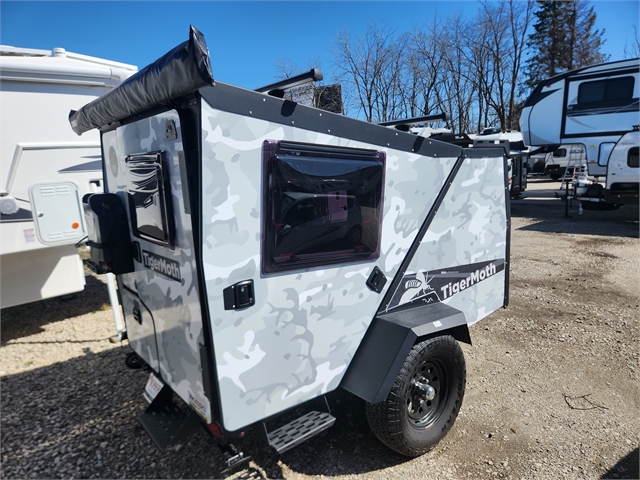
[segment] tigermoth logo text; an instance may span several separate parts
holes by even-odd
[[[470,276],[459,281],[455,282],[450,282],[444,285],[440,288],[443,296],[443,300],[470,287],[479,282],[497,273],[497,269],[495,263],[491,263],[483,268],[479,269],[474,272],[471,272]]]
[[[179,264],[175,261],[152,253],[144,250],[142,252],[142,257],[144,266],[149,269],[162,275],[179,282],[181,281],[181,276]]]

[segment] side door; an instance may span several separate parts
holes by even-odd
[[[199,349],[204,344],[194,242],[184,165],[185,159],[180,119],[176,111],[169,111],[116,128],[111,144],[103,138],[105,158],[117,175],[117,189],[128,212],[135,272],[121,276],[122,289],[132,297],[125,305],[125,315],[134,319],[127,318],[127,330],[132,325],[138,332],[141,326],[136,324],[136,315],[132,312],[128,316],[127,303],[133,309],[138,302],[143,326],[146,318],[153,329],[153,336],[157,349],[157,373],[185,402],[190,404],[207,421],[211,420],[210,404],[205,394]],[[149,332],[145,331],[145,346],[153,354]]]

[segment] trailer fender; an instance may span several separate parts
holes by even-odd
[[[417,343],[427,338],[442,335],[450,335],[460,342],[471,343],[468,327],[464,313],[443,303],[438,303],[397,310],[377,315],[374,319],[348,368],[340,386],[348,391],[370,403],[377,403],[386,399],[400,370],[412,347]]]

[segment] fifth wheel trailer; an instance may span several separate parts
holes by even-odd
[[[638,204],[638,193],[640,181],[640,170],[637,165],[638,131],[640,123],[640,59],[636,58],[592,66],[570,71],[541,82],[533,91],[524,105],[521,117],[521,127],[526,145],[552,151],[563,144],[582,144],[586,153],[586,171],[574,180],[575,195],[585,208],[615,208],[624,204]]]
[[[214,81],[207,47],[202,34],[192,27],[189,39],[129,79],[117,89],[69,114],[69,121],[76,134],[100,130],[106,193],[86,194],[83,200],[93,269],[116,273],[131,351],[126,364],[143,366],[151,372],[145,393],[151,404],[138,418],[159,447],[166,447],[202,425],[226,452],[229,467],[246,458],[230,443],[250,426],[264,423],[268,444],[281,453],[334,424],[326,394],[340,388],[365,400],[370,426],[382,442],[403,455],[417,456],[431,449],[449,431],[462,405],[466,379],[464,357],[457,341],[470,342],[469,327],[508,303],[509,224],[506,160],[503,148],[464,148],[301,105],[281,98],[283,87],[251,91]],[[288,423],[282,417],[298,407],[307,411]]]
[[[1,285],[0,307],[7,307],[80,291],[85,285],[83,266],[75,246],[85,235],[80,198],[86,193],[102,191],[102,172],[99,134],[92,132],[80,141],[68,128],[67,117],[69,109],[77,108],[113,89],[138,69],[133,66],[65,51],[61,48],[45,50],[0,46],[0,136],[2,140],[0,148],[0,245]]]

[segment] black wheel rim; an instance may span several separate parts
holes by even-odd
[[[427,428],[439,419],[444,410],[447,400],[448,393],[447,384],[449,373],[445,364],[435,359],[431,359],[420,364],[413,372],[405,400],[407,418],[412,425],[417,428]]]

